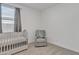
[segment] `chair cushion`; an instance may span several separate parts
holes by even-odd
[[[40,42],[46,42],[46,40],[42,38],[39,38],[35,41]]]

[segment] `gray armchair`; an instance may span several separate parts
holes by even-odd
[[[47,46],[47,41],[46,34],[45,30],[36,30],[35,35],[35,45],[36,47],[41,46]]]

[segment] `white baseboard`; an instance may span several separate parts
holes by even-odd
[[[53,44],[66,49],[79,53],[79,50],[77,50],[66,47],[65,46],[55,42],[49,42],[47,43]]]

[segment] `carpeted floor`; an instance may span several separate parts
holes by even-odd
[[[28,50],[25,50],[21,52],[15,54],[18,55],[79,55],[79,53],[73,51],[63,48],[60,47],[52,44],[48,44],[48,46],[46,47],[35,47],[33,43],[29,44]]]

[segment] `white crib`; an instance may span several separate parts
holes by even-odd
[[[23,33],[24,32],[14,32],[12,33],[4,33],[0,34],[0,55],[10,55],[23,50],[28,48],[28,38],[25,37]]]

